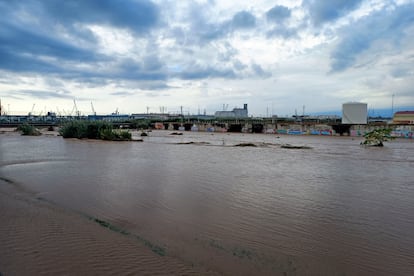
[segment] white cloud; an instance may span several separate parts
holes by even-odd
[[[170,110],[178,109],[182,104],[189,111],[197,112],[198,106],[212,113],[224,103],[232,107],[248,103],[252,115],[264,115],[271,104],[272,113],[281,115],[290,114],[304,105],[309,112],[340,110],[342,102],[354,100],[366,101],[377,108],[388,107],[391,94],[399,95],[401,104],[414,106],[413,80],[414,56],[414,19],[411,11],[414,6],[413,0],[357,0],[349,1],[335,0],[324,6],[317,1],[268,1],[215,1],[209,0],[189,1],[125,1],[123,5],[115,5],[112,0],[107,0],[110,10],[93,6],[95,0],[77,3],[84,8],[81,13],[74,13],[70,7],[62,10],[39,0],[29,0],[18,4],[11,2],[2,2],[3,17],[0,21],[0,95],[3,104],[11,105],[16,111],[29,112],[34,102],[40,106],[47,106],[52,110],[73,105],[69,95],[79,100],[79,107],[88,111],[92,100],[99,113],[110,113],[116,109],[128,113],[145,112],[148,105],[155,110],[160,106],[166,106]],[[29,11],[31,15],[23,20],[21,15]],[[146,11],[145,13],[134,13],[135,8]],[[60,94],[55,91],[67,91],[71,94]],[[46,32],[41,26],[48,26]]]

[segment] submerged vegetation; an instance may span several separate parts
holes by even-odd
[[[16,130],[21,132],[23,134],[21,135],[33,136],[37,136],[41,135],[40,131],[35,127],[26,123],[22,124],[23,125],[18,126]]]
[[[364,135],[365,140],[360,144],[364,145],[368,145],[373,146],[383,147],[385,141],[393,140],[395,138],[391,136],[392,129],[386,128],[388,129],[383,128],[385,129],[377,129],[369,132]]]
[[[70,121],[61,127],[59,131],[60,135],[65,138],[76,138],[81,139],[85,138],[92,139],[98,139],[114,141],[128,141],[132,140],[132,136],[129,131],[121,130],[115,130],[110,123],[99,121],[90,122],[88,121]]]

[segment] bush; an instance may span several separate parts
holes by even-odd
[[[121,139],[124,140],[132,140],[132,134],[128,131],[120,131],[119,134]]]
[[[96,139],[101,139],[101,130],[106,129],[112,130],[112,126],[109,123],[103,122],[73,121],[70,121],[63,125],[59,132],[64,138],[76,138],[83,139],[81,138]]]
[[[393,139],[395,138],[391,136],[391,129],[377,129],[372,131],[365,134],[364,136],[365,140],[360,144],[366,145],[370,145],[375,146],[382,147],[384,146],[383,142],[388,141]]]
[[[86,137],[89,139],[101,139],[101,131],[104,130],[112,130],[112,126],[108,123],[104,122],[89,122],[87,123],[86,132]]]
[[[64,138],[79,138],[79,139],[87,137],[86,133],[86,123],[81,121],[71,121],[66,123],[61,127],[59,131],[60,135]]]
[[[128,141],[132,140],[132,134],[129,132],[124,130],[120,131],[118,131],[110,129],[102,129],[100,135],[100,136],[102,140],[119,141]]]
[[[111,141],[115,139],[115,132],[111,129],[102,129],[100,132],[100,139],[105,140],[111,140]]]
[[[41,135],[40,131],[33,126],[26,123],[23,124],[18,126],[17,131],[18,131],[22,132],[22,135],[34,136],[38,136]]]
[[[81,138],[95,139],[99,139],[113,141],[125,141],[132,140],[132,136],[130,132],[126,131],[115,131],[110,123],[99,121],[90,122],[86,121],[72,121],[63,125],[59,132],[64,138],[76,138],[83,139]]]

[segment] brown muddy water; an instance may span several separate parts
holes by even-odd
[[[44,201],[67,213],[83,215],[85,225],[95,222],[119,235],[126,234],[137,238],[129,242],[144,244],[151,253],[212,272],[229,275],[414,275],[414,142],[409,140],[397,140],[387,143],[384,148],[362,147],[358,138],[343,137],[283,136],[253,134],[195,133],[186,132],[181,136],[173,136],[167,131],[153,131],[141,142],[111,142],[65,139],[55,136],[25,137],[14,134],[0,134],[0,185],[17,185],[34,199]],[[90,243],[74,239],[73,244],[80,253],[89,250]],[[112,254],[113,266],[105,268],[108,274],[115,274],[117,260],[124,257]],[[310,149],[286,149],[279,146],[287,143],[293,145],[306,145]],[[107,242],[113,249],[125,245],[109,238]],[[69,258],[63,264],[69,273],[74,265]],[[233,147],[240,143],[254,143],[258,147]]]

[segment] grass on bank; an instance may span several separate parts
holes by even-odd
[[[91,122],[89,121],[71,121],[66,123],[61,127],[59,131],[60,135],[64,138],[93,139],[97,139],[113,141],[128,141],[132,140],[132,135],[129,131],[123,130],[119,130],[113,129],[112,125],[106,122],[98,121]]]

